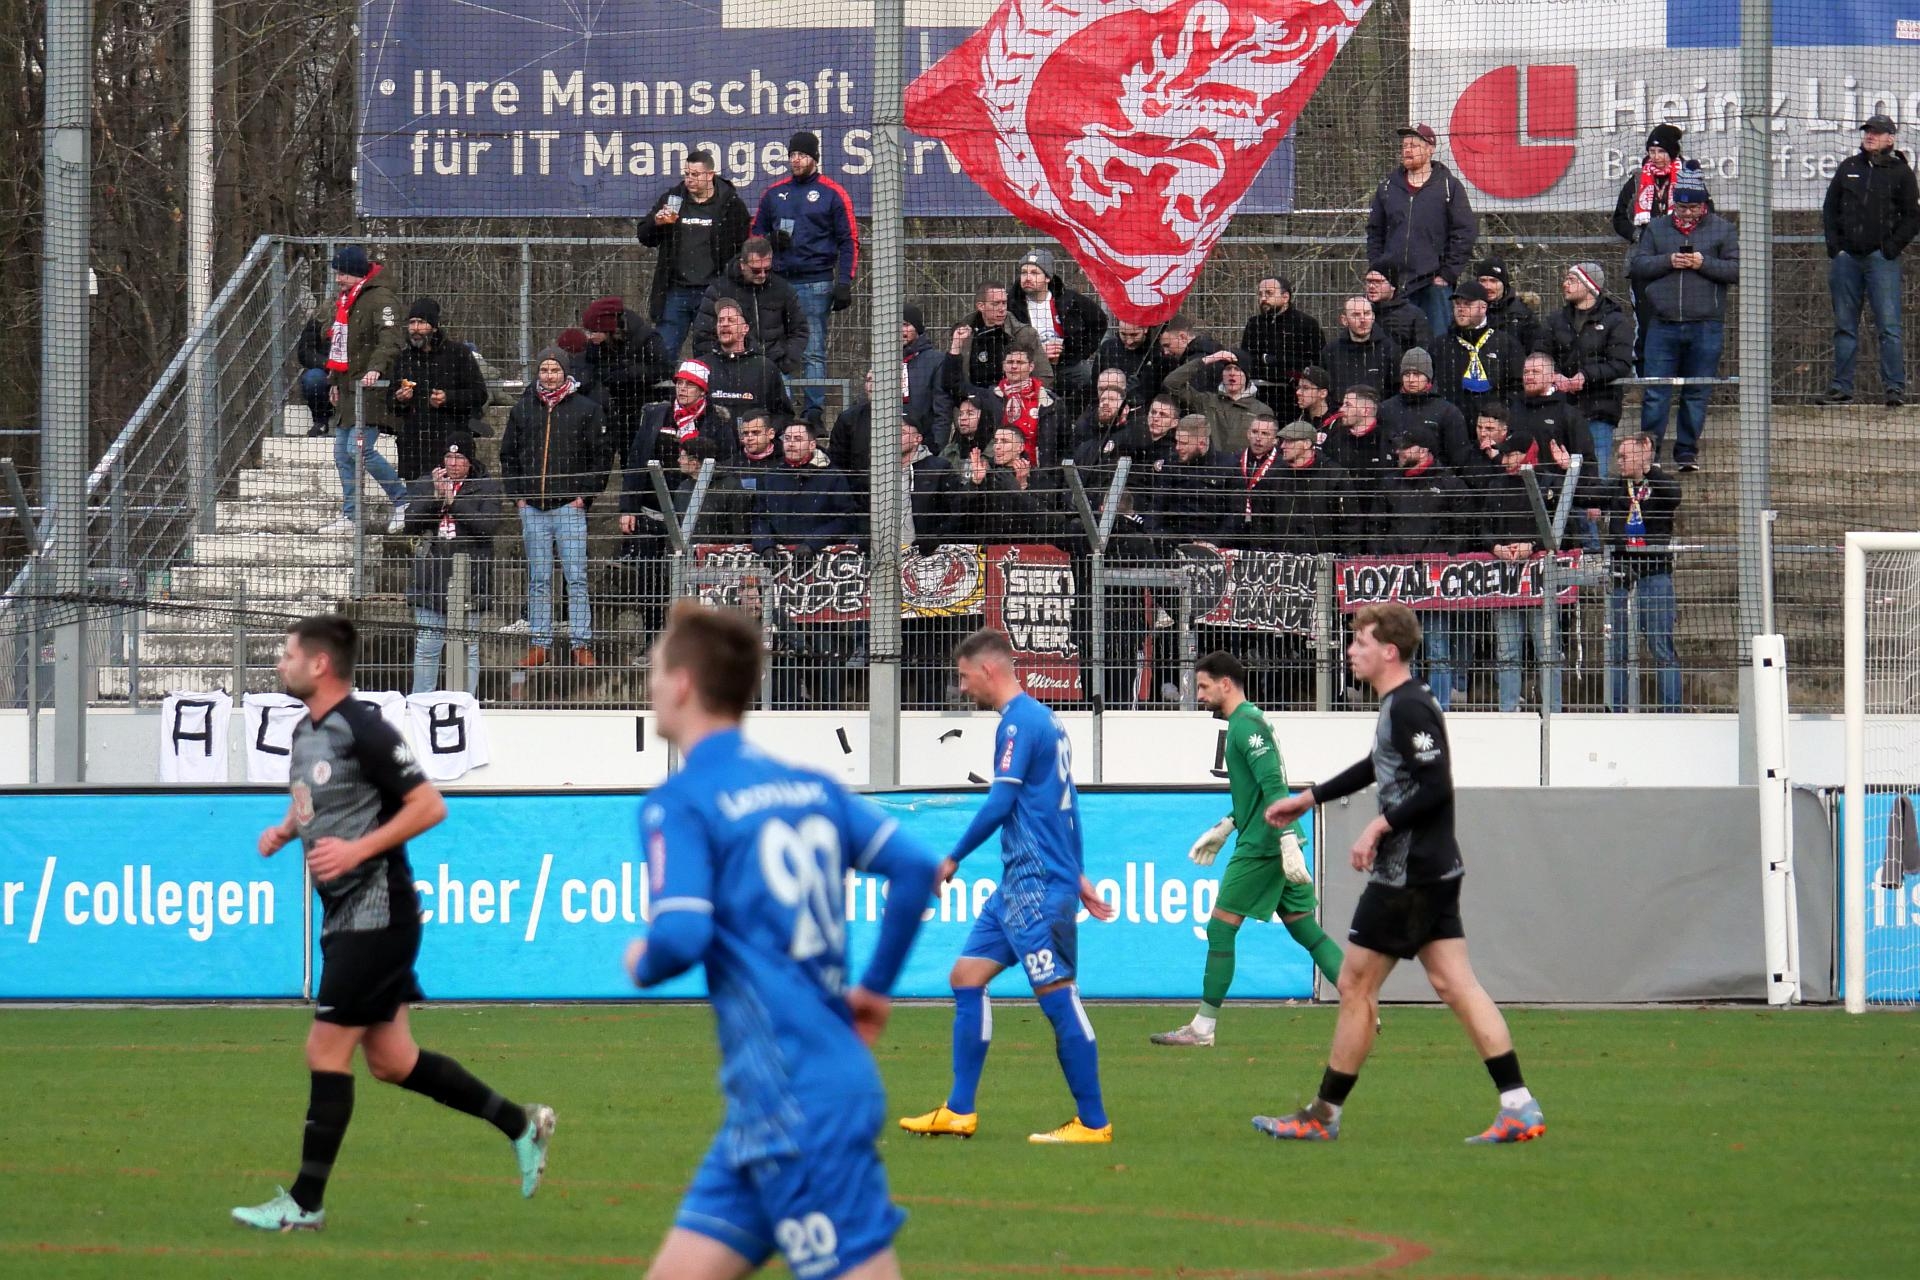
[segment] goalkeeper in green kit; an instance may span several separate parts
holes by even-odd
[[[1155,1044],[1209,1047],[1214,1045],[1216,1022],[1234,975],[1236,936],[1244,920],[1267,921],[1278,911],[1289,934],[1306,950],[1329,983],[1337,983],[1343,958],[1340,947],[1323,932],[1314,918],[1317,903],[1301,842],[1303,833],[1298,821],[1278,831],[1263,820],[1267,805],[1289,794],[1279,749],[1264,712],[1245,697],[1246,669],[1238,659],[1224,652],[1212,652],[1196,664],[1196,692],[1199,703],[1228,724],[1225,757],[1233,811],[1194,842],[1188,856],[1196,865],[1211,865],[1231,833],[1239,833],[1206,928],[1208,946],[1200,1007],[1188,1025],[1150,1037]]]

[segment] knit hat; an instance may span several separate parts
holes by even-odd
[[[1054,274],[1054,256],[1049,250],[1042,248],[1032,248],[1019,260],[1018,267],[1024,267],[1028,265],[1037,265],[1050,280]]]
[[[917,304],[907,303],[902,307],[902,316],[903,322],[914,330],[917,336],[926,333],[926,326],[922,310]]]
[[[1300,440],[1318,442],[1318,430],[1313,424],[1303,419],[1299,419],[1290,423],[1279,431],[1278,437],[1282,442]]]
[[[1300,370],[1296,381],[1308,383],[1322,390],[1330,390],[1332,385],[1331,376],[1327,370],[1320,366],[1311,365]]]
[[[817,162],[820,157],[820,142],[817,134],[809,131],[802,131],[794,133],[788,143],[788,154],[802,154],[810,156]]]
[[[578,327],[569,327],[561,332],[556,341],[556,345],[570,355],[578,355],[585,351],[589,344],[589,338],[585,330]]]
[[[435,300],[428,297],[421,297],[414,301],[406,317],[408,321],[418,319],[426,321],[433,329],[439,329],[441,324],[441,305]]]
[[[704,391],[708,389],[710,381],[710,370],[708,365],[700,360],[688,359],[680,364],[674,375],[675,380],[683,379],[693,383]]]
[[[1567,273],[1576,278],[1597,297],[1604,293],[1605,279],[1604,269],[1598,263],[1589,261],[1574,264]]]
[[[1704,175],[1697,165],[1689,162],[1673,180],[1671,199],[1673,204],[1706,204],[1710,198]]]
[[[1437,437],[1432,429],[1423,424],[1415,424],[1404,428],[1396,434],[1390,443],[1396,450],[1411,446],[1417,446],[1425,449],[1431,454],[1438,454],[1440,445]]]
[[[1384,262],[1371,265],[1370,270],[1383,276],[1390,285],[1397,290],[1401,282],[1402,274],[1400,267],[1396,263]]]
[[[1404,353],[1400,362],[1400,371],[1403,375],[1410,372],[1419,373],[1431,381],[1433,377],[1433,364],[1430,354],[1422,348],[1414,347]]]
[[[446,433],[442,454],[458,454],[473,460],[477,457],[477,450],[474,438],[470,432],[462,429],[455,429]]]
[[[1677,126],[1664,123],[1653,127],[1646,140],[1647,149],[1658,145],[1671,157],[1679,158],[1683,133]]]
[[[342,247],[335,252],[331,260],[331,269],[337,272],[363,278],[369,274],[372,265],[369,253],[365,247],[360,245],[348,245]]]
[[[1474,263],[1472,273],[1475,279],[1493,278],[1499,280],[1502,285],[1510,289],[1511,283],[1504,263],[1501,259],[1490,258]]]
[[[549,360],[556,361],[563,372],[570,375],[572,370],[572,357],[558,346],[549,346],[539,351],[536,355],[533,366],[536,374],[542,364]]]
[[[615,331],[626,308],[623,298],[617,296],[607,296],[593,300],[582,313],[582,324],[585,329],[609,334]]]

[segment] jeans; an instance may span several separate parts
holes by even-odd
[[[703,295],[703,289],[689,287],[671,287],[666,291],[662,316],[657,331],[670,366],[677,368],[680,350],[698,313]]]
[[[1449,709],[1452,691],[1456,683],[1464,687],[1467,681],[1467,661],[1471,651],[1471,635],[1464,622],[1473,614],[1435,611],[1418,614],[1422,635],[1421,651],[1426,683],[1442,710]]]
[[[349,520],[358,519],[359,509],[356,469],[354,458],[356,447],[364,460],[364,472],[378,483],[396,507],[405,503],[406,491],[393,465],[375,449],[379,433],[375,427],[348,425],[334,429],[334,460],[343,492],[343,515]]]
[[[1640,578],[1631,590],[1635,609],[1634,627],[1645,640],[1656,670],[1658,705],[1665,710],[1678,708],[1681,698],[1681,675],[1673,640],[1675,609],[1672,575],[1658,574]],[[1625,709],[1629,700],[1626,664],[1633,637],[1628,631],[1628,589],[1616,588],[1610,593],[1607,645],[1608,709],[1616,712]]]
[[[416,607],[414,613],[417,631],[411,694],[424,694],[439,689],[439,669],[446,638],[447,615],[443,612]],[[467,671],[464,692],[477,694],[480,659],[480,647],[477,634],[466,642]]]
[[[555,547],[568,591],[568,617],[572,648],[590,645],[592,630],[587,573],[587,515],[583,508],[571,505],[544,512],[529,505],[518,508],[528,565],[527,612],[530,644],[538,648],[551,648],[554,632],[552,600]]]
[[[1435,340],[1449,331],[1453,323],[1453,316],[1451,310],[1452,288],[1446,285],[1429,283],[1420,287],[1406,290],[1404,296],[1407,301],[1420,308],[1428,318]]]
[[[1834,312],[1834,361],[1833,390],[1852,392],[1863,299],[1870,306],[1879,335],[1880,372],[1883,388],[1890,393],[1905,391],[1900,304],[1902,275],[1899,261],[1876,251],[1864,257],[1841,252],[1830,263],[1829,282]]]
[[[809,332],[804,360],[804,377],[811,380],[824,379],[827,372],[827,328],[832,299],[833,281],[829,280],[793,284],[809,326]],[[808,387],[805,393],[806,409],[810,411],[821,409],[824,393],[820,387]]]
[[[1560,707],[1560,692],[1557,671],[1551,680],[1545,668],[1544,622],[1541,612],[1534,608],[1502,608],[1493,610],[1495,638],[1496,686],[1500,710],[1504,712],[1520,710],[1527,643],[1530,639],[1536,660],[1542,661],[1540,680],[1544,702],[1548,710],[1557,712]]]
[[[316,427],[328,427],[335,409],[329,398],[330,385],[328,371],[322,368],[302,370],[299,385],[303,401],[309,410]]]
[[[1723,342],[1723,322],[1715,319],[1674,323],[1655,318],[1646,340],[1645,375],[1650,378],[1667,377],[1707,378],[1718,374]],[[1695,459],[1712,388],[1705,386],[1681,387],[1673,453],[1675,462],[1686,463]],[[1646,387],[1640,428],[1654,437],[1657,449],[1664,437],[1675,388],[1666,386]]]
[[[1593,443],[1593,456],[1584,461],[1582,479],[1589,477],[1603,481],[1609,479],[1612,473],[1611,464],[1613,456],[1616,424],[1602,420],[1592,420],[1587,424]],[[1584,548],[1597,554],[1601,549],[1601,530],[1599,524],[1585,514],[1584,509],[1576,508],[1572,521],[1582,531]]]

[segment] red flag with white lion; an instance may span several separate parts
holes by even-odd
[[[906,96],[906,124],[916,132],[945,141],[972,178],[1020,220],[1055,237],[1084,269],[1095,289],[1120,320],[1142,325],[1158,324],[1176,313],[1249,186],[1292,125],[1370,5],[1368,0],[1007,0],[980,30],[915,81]]]

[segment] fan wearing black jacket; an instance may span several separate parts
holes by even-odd
[[[1417,425],[1404,431],[1393,443],[1398,468],[1385,479],[1382,503],[1382,543],[1392,554],[1410,557],[1444,557],[1475,549],[1481,505],[1456,472],[1438,460],[1442,444],[1430,429]],[[1456,685],[1464,687],[1472,646],[1472,632],[1456,624],[1468,615],[1438,609],[1419,611],[1426,682],[1440,708],[1447,709]]]
[[[1663,710],[1678,710],[1682,692],[1681,671],[1673,640],[1675,615],[1672,544],[1674,520],[1681,501],[1680,483],[1657,465],[1657,443],[1649,433],[1639,432],[1623,437],[1618,444],[1615,477],[1582,482],[1577,493],[1589,517],[1602,526],[1614,582],[1609,601],[1609,633],[1607,659],[1607,699],[1609,711],[1625,710],[1628,703],[1627,646],[1643,638],[1655,665],[1657,702]],[[1636,626],[1629,628],[1628,604],[1631,595]]]

